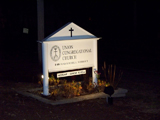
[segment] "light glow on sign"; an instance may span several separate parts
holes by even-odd
[[[49,54],[48,55],[48,66],[49,72],[63,71],[67,70],[80,69],[94,66],[94,62],[93,55],[94,57],[93,44],[93,40],[77,40],[75,41],[59,41],[49,42],[48,47]]]

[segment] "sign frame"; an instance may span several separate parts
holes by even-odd
[[[97,84],[97,78],[95,73],[93,72],[98,70],[98,62],[97,55],[98,57],[97,48],[97,41],[101,38],[98,38],[87,31],[81,28],[72,22],[70,23],[69,23],[64,26],[59,30],[55,32],[49,36],[44,39],[44,40],[38,42],[42,43],[42,58],[43,76],[44,76],[43,81],[43,95],[46,96],[50,95],[49,90],[49,84],[48,77],[49,79],[48,73],[51,72],[55,72],[78,69],[87,68],[92,67],[92,73],[93,83],[96,84]],[[88,64],[80,66],[80,65],[77,66],[72,68],[68,67],[67,67],[64,69],[54,70],[50,70],[49,67],[49,63],[48,59],[51,53],[50,52],[49,48],[49,44],[59,41],[63,42],[66,41],[70,42],[71,44],[76,41],[83,41],[84,43],[83,42],[84,46],[89,40],[91,40],[93,44],[92,47],[91,59],[93,60],[92,63],[93,64]],[[52,60],[58,61],[59,58],[56,58],[57,56]],[[57,49],[58,47],[55,47],[57,51]],[[71,32],[69,35],[68,32]],[[72,31],[68,31],[71,30],[72,28]],[[67,35],[69,36],[64,36]],[[76,32],[77,30],[77,34]],[[56,44],[54,45],[56,46]],[[85,42],[86,41],[86,43]]]

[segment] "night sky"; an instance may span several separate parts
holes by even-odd
[[[150,66],[154,69],[159,70],[160,50],[159,46],[160,32],[160,26],[159,19],[160,9],[157,2],[135,2],[131,1],[123,2],[103,1],[99,0],[85,1],[52,1],[48,0],[44,1],[45,37],[46,37],[53,32],[65,24],[69,22],[73,22],[98,37],[102,37],[98,44],[99,52],[99,62],[107,61],[107,63],[114,63],[121,66],[129,67]],[[29,54],[37,54],[37,15],[36,0],[30,1],[24,0],[22,1],[8,1],[0,3],[0,36],[1,52],[4,52],[5,48],[7,53],[11,51],[18,54],[17,51],[20,52],[25,53],[26,50]],[[22,31],[23,28],[29,28],[29,34],[24,34]]]

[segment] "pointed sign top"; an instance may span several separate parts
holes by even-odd
[[[74,23],[72,22],[70,22],[66,24],[62,27],[48,36],[48,37],[45,38],[41,41],[38,42],[49,41],[56,41],[65,40],[69,40],[84,39],[97,38],[97,37],[85,30]]]

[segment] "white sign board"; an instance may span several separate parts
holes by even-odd
[[[79,71],[65,72],[61,73],[57,73],[57,78],[64,77],[72,76],[79,75],[86,74],[86,70],[79,70]]]
[[[98,38],[92,34],[85,30],[80,27],[72,22],[65,24],[62,28],[61,28],[50,35],[41,41],[38,42],[42,43],[42,49],[43,73],[44,77],[43,82],[43,94],[45,95],[49,95],[49,91],[48,74],[50,72],[56,72],[69,70],[86,68],[91,67],[92,67],[92,71],[93,83],[97,83],[97,79],[95,74],[94,71],[98,69],[97,58],[97,40],[101,39],[99,38]],[[78,75],[86,73],[86,71],[75,71],[73,72],[68,72],[61,74],[59,73],[57,77],[66,76]]]
[[[76,41],[70,40],[72,41],[59,41],[49,42],[48,45],[48,68],[49,72],[63,71],[67,70],[83,68],[90,67],[94,66],[93,59],[93,40],[74,40]]]

